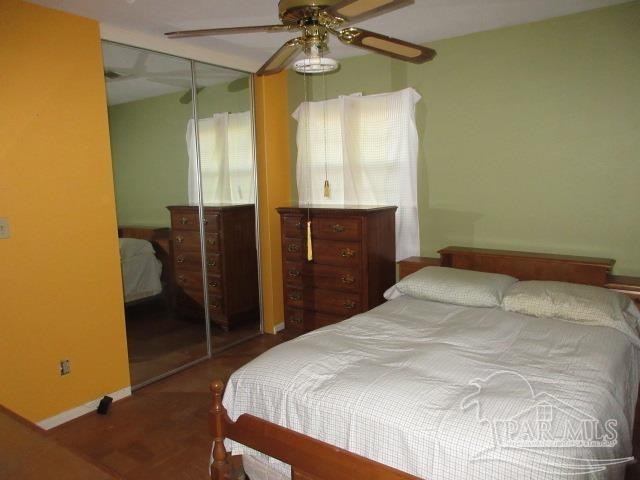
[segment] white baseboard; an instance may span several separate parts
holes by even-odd
[[[102,397],[99,398],[68,410],[43,420],[37,423],[38,426],[46,430],[53,428],[81,416],[96,410],[99,403]],[[115,392],[106,394],[115,401],[131,396],[131,387],[129,386]]]
[[[273,328],[273,333],[276,334],[281,331],[284,330],[285,326],[285,324],[283,321],[282,323],[276,324]]]

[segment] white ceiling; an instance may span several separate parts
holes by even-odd
[[[201,51],[207,49],[216,52],[226,58],[239,58],[235,65],[220,63],[255,72],[292,34],[288,33],[237,34],[213,37],[168,40],[161,37],[164,32],[202,28],[273,24],[279,23],[277,0],[32,0],[35,3],[99,20],[105,30],[112,32],[134,32],[148,39],[155,37],[170,49],[172,42]],[[520,24],[624,2],[629,0],[416,0],[414,4],[371,19],[357,25],[371,30],[412,42],[421,43],[512,25]],[[338,58],[364,54],[363,50],[339,44],[335,39],[330,39],[330,47],[333,55]]]
[[[114,105],[166,94],[178,92],[186,92],[186,96],[179,98],[184,104],[190,101],[191,76],[190,63],[185,59],[107,42],[103,46],[103,59],[105,71],[122,75],[118,78],[106,78],[108,105]],[[227,83],[247,74],[211,65],[198,63],[195,70],[197,87],[205,87],[220,83]]]
[[[254,72],[288,39],[292,37],[292,33],[270,33],[242,34],[186,39],[164,39],[163,32],[178,30],[280,23],[278,17],[277,0],[31,0],[35,3],[92,18],[100,22],[104,38],[153,48],[187,56]],[[414,4],[371,19],[358,25],[387,35],[422,44],[436,40],[554,17],[621,3],[629,0],[416,0]],[[364,54],[363,50],[343,45],[334,39],[330,39],[331,54],[337,58]]]

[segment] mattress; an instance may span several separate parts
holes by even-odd
[[[142,299],[156,295],[162,292],[161,278],[162,268],[161,262],[156,258],[154,249],[151,243],[143,239],[125,238],[120,238],[120,251],[124,294],[126,303]]]
[[[270,350],[235,372],[229,380],[223,402],[232,420],[248,413],[429,480],[468,479],[545,479],[557,477],[623,479],[625,461],[631,454],[631,437],[638,382],[638,352],[625,334],[611,328],[580,325],[549,318],[536,318],[492,308],[472,308],[425,301],[403,296],[348,320],[312,332]],[[250,455],[273,474],[289,478],[289,466],[227,439],[227,447],[234,454]]]

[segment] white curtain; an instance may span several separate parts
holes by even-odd
[[[198,123],[201,166],[201,178],[203,189],[203,200],[205,204],[224,203],[255,203],[255,175],[253,151],[253,140],[250,111],[240,113],[216,113],[212,117],[200,119]],[[198,204],[199,186],[197,179],[197,164],[194,120],[189,120],[187,127],[186,137],[189,160],[188,177],[188,199],[190,204]]]
[[[396,92],[364,96],[356,94],[320,102],[309,102],[301,104],[292,116],[298,121],[297,138],[297,182],[299,201],[305,203],[336,205],[350,204],[369,205],[396,205],[396,260],[420,254],[419,229],[417,202],[417,174],[418,136],[415,121],[415,104],[422,98],[412,87]],[[324,196],[324,178],[330,182],[330,198]]]

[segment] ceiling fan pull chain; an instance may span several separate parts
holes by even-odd
[[[331,192],[328,176],[327,151],[327,136],[326,113],[328,99],[327,98],[326,82],[325,71],[323,68],[322,72],[323,94],[324,98],[323,105],[323,113],[324,145],[324,163],[325,177],[323,189],[323,194],[325,198],[330,198]],[[320,55],[321,61],[324,56],[324,49],[321,49]]]

